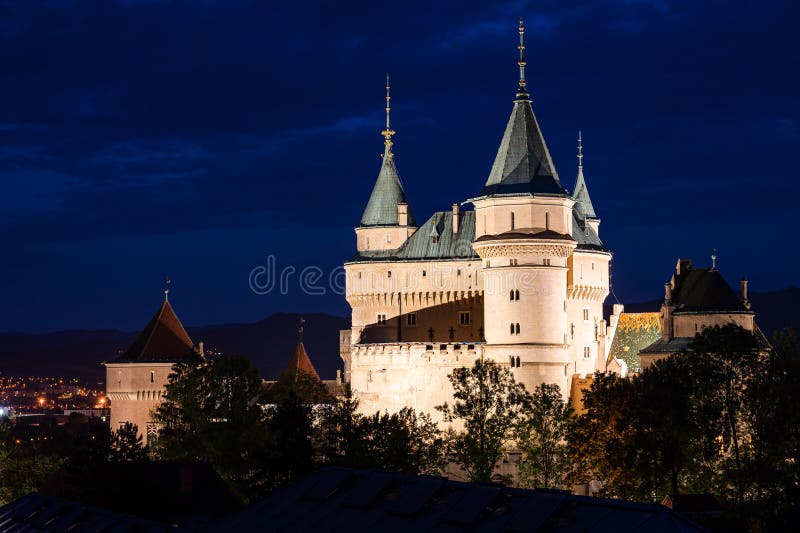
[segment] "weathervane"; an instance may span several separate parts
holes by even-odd
[[[582,150],[582,134],[580,130],[579,129],[578,136],[578,144],[577,149],[578,147],[578,168],[582,170],[582,161],[583,157]]]
[[[520,71],[520,77],[517,95],[519,99],[528,99],[528,93],[526,88],[525,71],[526,62],[525,57],[524,32],[525,34],[524,22],[522,18],[520,18],[518,32],[519,30],[519,44],[518,48],[519,52],[519,59],[518,63]]]
[[[303,335],[305,319],[301,317],[298,322],[298,340],[299,342],[303,342]]]
[[[712,269],[715,270],[716,270],[716,261],[717,257],[716,253],[716,249],[713,249],[712,256],[711,254],[712,265]]]
[[[166,276],[165,287],[164,292],[165,298],[165,302],[169,301],[168,300],[168,295],[170,291],[170,287],[171,281],[169,277],[170,276]]]
[[[386,152],[391,159],[392,156],[391,148],[392,146],[392,137],[395,133],[395,131],[391,130],[390,123],[390,90],[389,75],[387,72],[386,77],[386,95],[385,97],[386,105],[385,109],[386,113],[386,128],[381,133],[385,139]]]

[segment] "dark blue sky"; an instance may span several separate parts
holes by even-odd
[[[487,177],[512,104],[516,86],[516,20],[527,18],[528,78],[536,112],[565,186],[574,185],[576,130],[583,129],[587,183],[602,223],[600,236],[614,253],[613,283],[619,300],[633,302],[658,296],[679,255],[705,264],[716,247],[722,272],[732,281],[747,274],[755,291],[797,284],[795,234],[800,188],[794,167],[800,141],[800,84],[796,3],[637,0],[562,2],[312,2],[186,1],[0,2],[0,272],[0,330],[40,331],[65,328],[139,328],[158,306],[165,274],[174,279],[171,299],[186,324],[255,320],[278,310],[349,312],[341,295],[304,296],[293,279],[288,294],[255,295],[248,286],[249,273],[274,253],[279,267],[318,265],[326,274],[354,253],[354,231],[380,166],[384,72],[392,73],[396,161],[418,220],[478,193]]]

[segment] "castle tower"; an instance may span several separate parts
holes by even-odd
[[[111,399],[111,416],[110,427],[114,431],[127,422],[136,424],[146,443],[149,437],[158,431],[152,420],[152,411],[158,407],[164,394],[173,365],[194,351],[193,343],[178,318],[168,300],[169,290],[166,288],[164,300],[156,313],[126,352],[112,361],[106,363],[106,395]]]
[[[392,136],[396,133],[390,127],[390,93],[389,78],[387,74],[386,85],[386,126],[382,133],[384,137],[384,151],[381,169],[359,225],[356,229],[358,252],[390,250],[399,248],[415,230],[417,225],[409,206],[394,160]]]
[[[591,373],[599,363],[600,353],[598,341],[602,317],[602,298],[588,312],[569,301],[577,295],[572,286],[575,251],[586,240],[573,234],[585,231],[575,224],[579,211],[573,207],[583,199],[572,198],[561,183],[532,107],[525,77],[524,25],[519,21],[519,57],[520,79],[514,106],[491,171],[481,195],[474,199],[476,226],[474,248],[483,261],[485,335],[486,339],[485,356],[502,363],[509,362],[519,380],[530,389],[543,382],[558,383],[565,396],[569,389],[569,379],[572,375]],[[583,331],[578,335],[580,350],[576,349],[574,325],[576,312],[588,323],[593,319],[596,332]]]

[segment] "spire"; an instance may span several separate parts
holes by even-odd
[[[525,77],[525,65],[524,24],[520,19],[519,32],[519,55],[520,81],[516,99],[493,165],[481,196],[489,196],[497,194],[535,194],[568,195],[560,181],[539,125],[532,109]]]
[[[193,343],[170,304],[166,297],[159,309],[147,325],[124,354],[114,361],[118,362],[175,362],[181,360],[193,351]],[[165,291],[165,296],[169,291],[168,287]]]
[[[524,22],[520,17],[518,30],[519,32],[519,43],[518,47],[519,53],[519,59],[518,63],[519,67],[519,76],[520,76],[517,94],[517,100],[529,100],[529,94],[526,87],[525,72],[526,63],[525,56],[524,33],[525,33]]]
[[[386,114],[386,127],[381,133],[385,139],[384,143],[385,145],[385,157],[392,157],[391,146],[392,148],[392,137],[395,133],[395,131],[391,130],[390,123],[390,113],[391,109],[390,102],[390,90],[389,75],[387,72],[386,77],[386,94],[385,98],[386,104],[385,108]]]
[[[398,225],[398,203],[408,203],[401,180],[395,165],[392,150],[393,143],[392,138],[395,133],[390,126],[390,91],[389,78],[387,73],[386,82],[386,93],[385,100],[386,122],[385,128],[381,133],[384,138],[385,146],[381,168],[377,179],[360,222],[360,227],[375,226],[385,226]],[[408,214],[408,226],[417,226],[416,222],[409,207]]]
[[[575,200],[574,208],[582,222],[586,219],[596,219],[597,217],[590,198],[583,173],[582,132],[578,131],[578,170],[576,182],[573,193],[573,197]]]

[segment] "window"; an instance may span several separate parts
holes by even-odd
[[[487,260],[485,264],[485,267],[488,268],[490,267],[490,261]]]
[[[519,335],[520,333],[520,325],[521,324],[517,323],[515,325],[515,334]]]
[[[416,313],[410,313],[406,315],[406,321],[408,326],[416,326],[417,322],[417,317]]]
[[[423,270],[422,273],[422,277],[426,277],[426,270]]]
[[[462,326],[471,324],[471,319],[470,312],[468,311],[463,311],[459,312],[459,322]]]
[[[513,335],[519,335],[520,333],[520,324],[518,323],[514,323],[510,324],[510,334]]]
[[[543,264],[546,266],[550,266],[551,265],[551,261],[550,258],[544,258],[543,260]]]
[[[510,367],[513,368],[519,368],[521,365],[520,358],[517,356],[510,356]]]
[[[513,301],[519,301],[520,299],[520,294],[519,290],[511,290],[510,293],[510,300]]]
[[[150,383],[155,383],[155,375],[154,371],[151,371],[150,374]]]
[[[511,230],[514,230],[515,228],[515,214],[512,212],[510,215],[510,222]]]
[[[591,269],[594,270],[595,268],[595,264],[593,261],[591,264]]]
[[[548,230],[549,230],[549,214],[547,211],[545,214],[545,229]]]
[[[509,262],[510,266],[517,266],[518,264],[518,259],[510,259]]]
[[[516,366],[518,369],[521,365],[520,357],[518,355],[516,358]]]
[[[392,241],[391,234],[387,234],[386,237],[386,239],[387,243],[391,243]]]
[[[584,347],[584,358],[590,358],[590,347]]]
[[[390,271],[387,272],[387,277],[390,278],[392,277],[392,272]]]
[[[586,321],[590,320],[589,319],[589,309],[583,309],[583,319]]]
[[[461,271],[459,268],[457,271],[457,276],[461,276]]]
[[[379,326],[383,326],[386,325],[386,314],[378,314],[377,317],[377,323]]]

